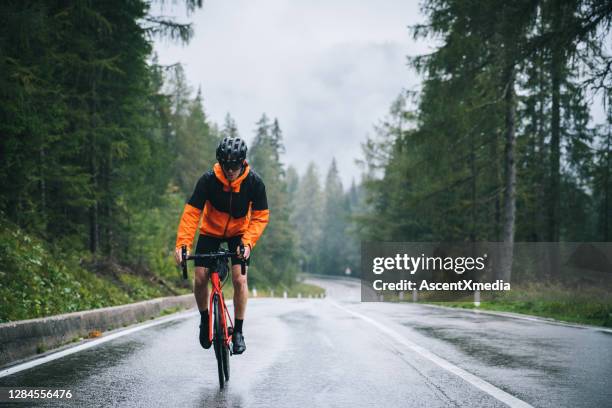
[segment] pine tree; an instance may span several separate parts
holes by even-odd
[[[256,125],[255,138],[249,150],[248,161],[252,170],[256,172],[263,180],[265,184],[270,214],[270,221],[263,236],[258,243],[256,248],[257,254],[253,266],[252,276],[256,282],[263,283],[274,286],[280,283],[287,286],[294,283],[297,271],[296,256],[296,236],[289,220],[291,212],[289,196],[287,190],[287,184],[282,165],[279,160],[279,151],[283,149],[282,144],[275,143],[280,139],[274,140],[270,133],[270,125],[267,115],[263,114]]]
[[[289,165],[286,171],[287,192],[288,196],[288,200],[292,208],[295,203],[295,199],[296,195],[299,185],[299,176],[296,169],[291,165]]]
[[[225,117],[223,127],[221,131],[222,138],[223,137],[230,137],[232,138],[239,137],[238,129],[235,121],[228,112]]]
[[[299,259],[301,270],[310,273],[319,273],[319,243],[322,237],[321,224],[323,208],[323,199],[319,180],[318,169],[314,163],[310,163],[305,173],[301,178],[299,182],[299,186],[296,194],[291,216],[291,222],[294,227],[298,237],[299,253]]]
[[[347,246],[350,245],[347,238],[348,220],[350,215],[337,167],[335,158],[334,158],[327,173],[323,195],[324,204],[323,209],[321,229],[321,236],[318,250],[320,266],[319,267],[321,273],[328,274],[342,274],[348,265],[347,255],[348,253]]]
[[[187,197],[193,190],[194,184],[204,172],[212,167],[216,160],[215,152],[218,141],[212,133],[207,119],[203,109],[201,91],[198,91],[196,98],[192,100],[187,99],[185,111],[176,121],[173,127],[176,133],[176,141],[175,174],[176,182],[182,193]]]

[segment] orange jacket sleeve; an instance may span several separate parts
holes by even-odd
[[[178,227],[176,243],[176,248],[180,248],[182,245],[186,245],[189,251],[190,249],[198,227],[202,210],[199,209],[187,203],[185,205],[183,213]]]
[[[190,250],[199,224],[202,211],[208,195],[207,188],[206,175],[203,175],[198,181],[191,197],[185,205],[183,213],[178,227],[176,243],[176,248],[180,248],[184,244]]]
[[[266,193],[265,186],[260,179],[258,185],[255,191],[252,202],[250,222],[245,233],[243,234],[242,241],[244,245],[249,245],[252,249],[262,234],[268,223],[269,219],[269,212]]]
[[[266,227],[269,220],[269,209],[263,210],[255,210],[251,212],[251,218],[246,232],[243,234],[242,241],[244,245],[249,245],[252,249],[263,232]]]

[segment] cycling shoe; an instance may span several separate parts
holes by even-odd
[[[212,343],[209,339],[208,332],[208,325],[206,325],[200,324],[199,341],[201,345],[204,349],[208,349],[210,348]]]
[[[242,332],[234,332],[232,337],[233,343],[233,354],[242,354],[246,349],[246,347],[244,339]]]

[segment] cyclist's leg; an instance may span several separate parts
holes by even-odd
[[[234,298],[233,296],[235,315],[235,319],[244,320],[248,296],[248,292],[247,275],[241,275],[241,267],[238,263],[237,265],[232,265],[232,281],[234,289]],[[248,265],[247,267],[247,274],[248,272]]]
[[[200,314],[200,324],[199,341],[203,348],[208,349],[211,345],[209,337],[209,322],[208,311],[209,293],[208,286],[209,272],[211,265],[209,260],[196,259],[195,263],[194,288],[194,293]],[[220,242],[218,239],[201,235],[198,240],[196,248],[196,253],[204,253],[218,250]]]
[[[205,311],[208,309],[209,295],[208,283],[209,275],[209,269],[204,267],[195,267],[194,288],[194,293],[196,300],[197,306],[200,311]]]
[[[234,290],[234,323],[235,323],[233,335],[232,334],[233,350],[234,354],[241,354],[246,350],[246,346],[243,331],[243,326],[248,296],[247,275],[242,275],[240,263],[232,266],[232,279]]]
[[[233,352],[236,354],[241,354],[246,350],[246,346],[243,333],[243,321],[245,317],[246,306],[248,297],[247,274],[242,275],[241,270],[241,261],[236,257],[232,257],[232,281],[234,289],[234,307],[235,321],[234,332],[232,336],[233,342]],[[241,241],[241,237],[240,236],[229,239],[228,241],[228,246],[230,251],[235,252]],[[247,260],[245,264],[249,265],[249,260]]]
[[[237,258],[232,258],[232,281],[234,289],[234,303],[235,319],[244,320],[246,307],[248,296],[248,285],[247,283],[248,267],[251,259],[247,260],[247,274],[243,275],[241,273],[241,269],[240,260]],[[228,249],[233,252],[236,252],[237,247],[241,242],[241,236],[229,238],[228,241]]]
[[[194,293],[199,310],[203,312],[208,310],[209,294],[208,284],[209,272],[209,268],[212,266],[210,260],[195,259],[194,287]],[[200,235],[196,247],[196,253],[205,253],[217,251],[219,248],[221,240],[210,236]]]

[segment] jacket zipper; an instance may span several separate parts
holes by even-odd
[[[230,188],[229,195],[230,193],[229,204],[229,211],[228,218],[224,231],[223,235],[224,239],[226,237],[226,233],[231,219],[231,211],[232,195],[232,191],[231,182],[230,184]]]

